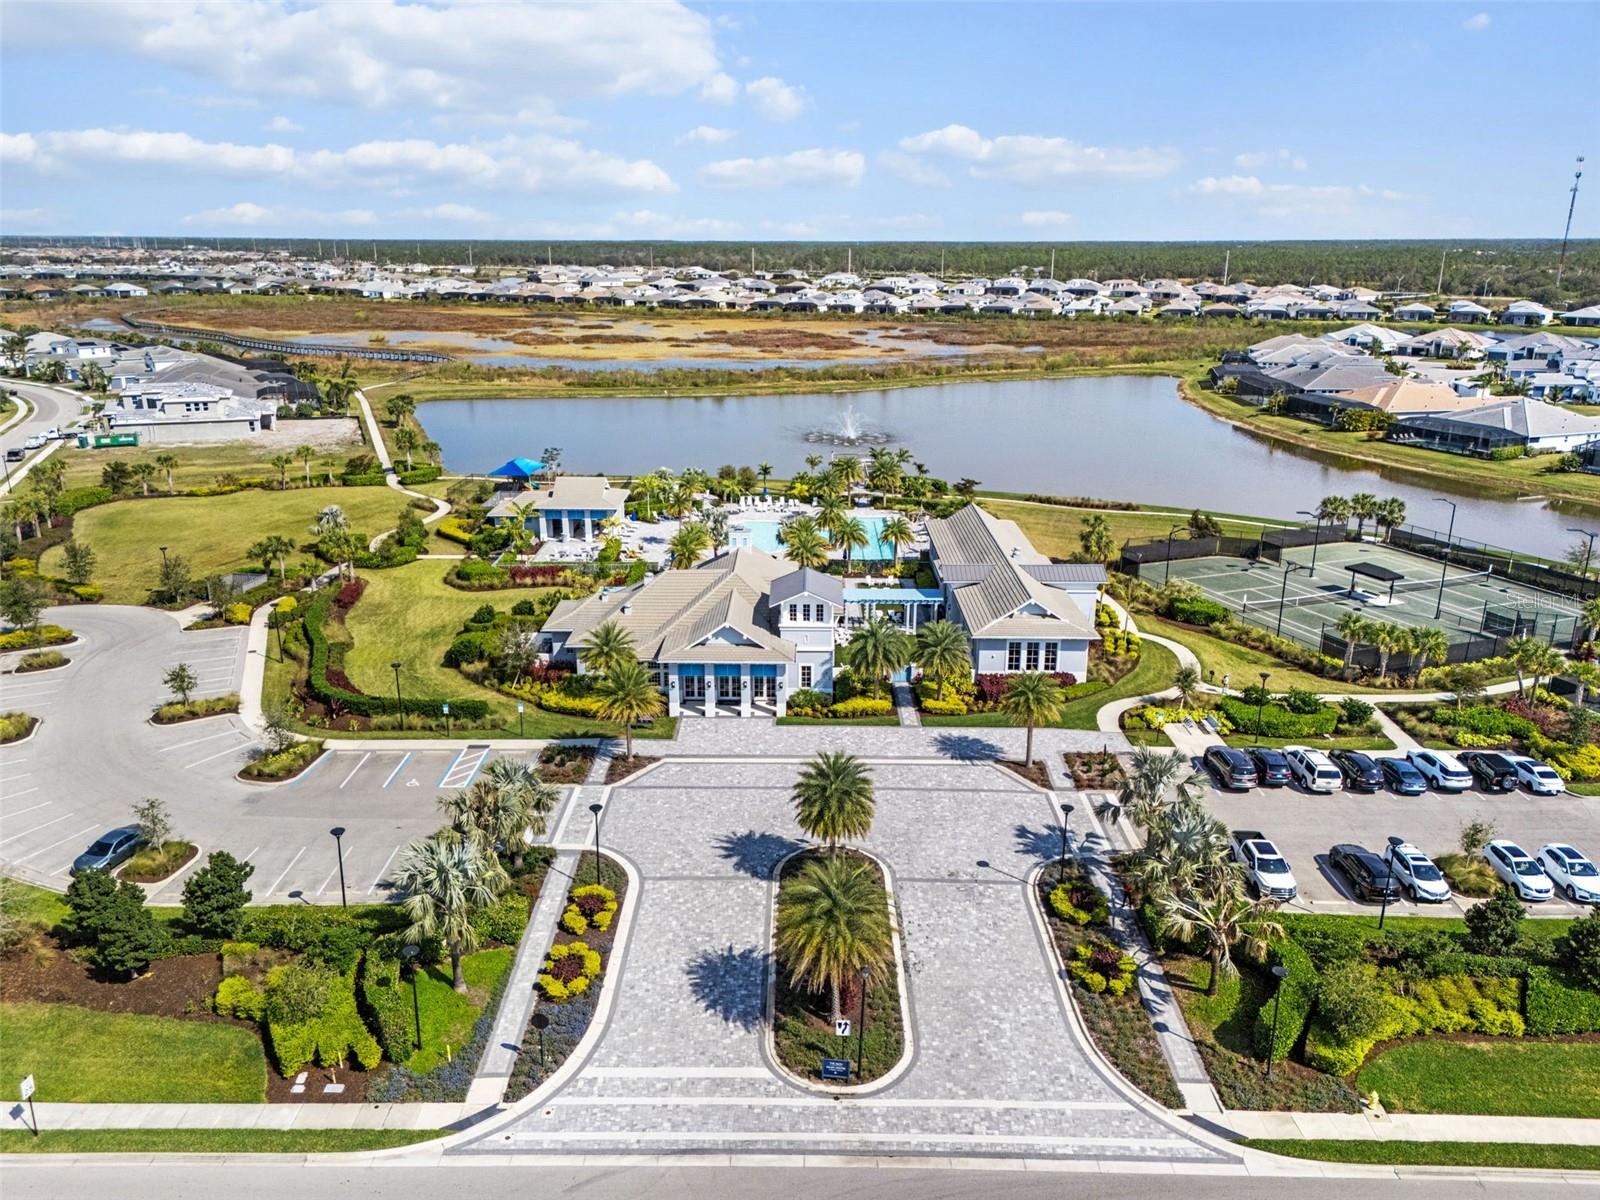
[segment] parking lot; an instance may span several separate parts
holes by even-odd
[[[1491,794],[1475,790],[1453,795],[1433,791],[1410,798],[1390,792],[1309,794],[1296,787],[1254,788],[1247,792],[1224,792],[1208,782],[1207,807],[1231,829],[1255,829],[1274,841],[1291,866],[1299,889],[1298,899],[1284,906],[1288,912],[1374,912],[1378,906],[1355,901],[1345,876],[1331,869],[1326,858],[1332,845],[1356,842],[1381,856],[1391,835],[1402,837],[1433,858],[1458,850],[1459,832],[1464,823],[1479,819],[1493,822],[1496,837],[1509,838],[1533,855],[1546,842],[1568,842],[1592,857],[1600,854],[1600,800],[1570,795],[1544,797],[1522,792]],[[1388,906],[1396,914],[1458,916],[1476,900],[1457,897],[1443,904],[1416,904],[1408,897]],[[1538,916],[1582,916],[1587,908],[1557,899],[1529,907]]]

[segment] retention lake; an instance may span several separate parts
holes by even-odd
[[[1566,528],[1587,523],[1539,502],[1496,499],[1343,458],[1288,448],[1228,424],[1183,401],[1171,377],[1110,376],[999,382],[969,382],[860,392],[738,396],[506,398],[428,402],[418,413],[451,470],[483,473],[516,454],[536,457],[543,446],[561,446],[564,472],[625,474],[771,462],[780,478],[803,468],[806,455],[841,450],[827,441],[852,425],[882,444],[906,448],[937,477],[977,479],[984,489],[1104,498],[1292,519],[1324,496],[1365,491],[1406,501],[1409,523],[1444,529],[1451,511],[1435,497],[1446,495],[1458,503],[1456,535],[1555,558],[1578,537]]]

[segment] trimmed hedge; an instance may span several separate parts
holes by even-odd
[[[1600,1031],[1600,994],[1588,988],[1568,984],[1560,971],[1541,966],[1528,968],[1524,1006],[1528,1033],[1535,1035],[1572,1034]]]
[[[1256,1012],[1253,1030],[1253,1041],[1257,1054],[1271,1061],[1285,1061],[1298,1042],[1314,1007],[1320,977],[1309,955],[1291,939],[1273,945],[1267,964],[1284,966],[1290,974],[1282,982],[1278,996],[1276,1041],[1273,1036],[1273,1006],[1269,1003]]]
[[[399,472],[397,478],[402,485],[413,485],[434,482],[442,476],[442,468],[430,465],[426,465]]]
[[[1340,1043],[1319,1019],[1313,1021],[1306,1037],[1305,1060],[1313,1069],[1345,1077],[1358,1069],[1376,1044],[1389,1039],[1434,1033],[1475,1032],[1496,1036],[1522,1036],[1527,1026],[1522,1016],[1523,982],[1518,978],[1451,975],[1417,982],[1412,996],[1384,995],[1387,1013],[1373,1030]]]
[[[1295,713],[1275,702],[1259,708],[1260,718],[1258,723],[1258,707],[1239,698],[1230,696],[1221,698],[1220,706],[1237,732],[1262,736],[1289,738],[1322,736],[1332,734],[1338,722],[1339,711],[1331,705],[1324,705],[1320,711],[1308,714]]]
[[[384,1058],[395,1063],[406,1063],[414,1050],[414,1016],[409,989],[403,985],[401,961],[374,948],[364,955],[359,974],[358,1007],[375,1036]]]
[[[434,531],[446,539],[462,545],[469,545],[473,536],[459,517],[451,515],[443,518],[433,526]]]
[[[321,1066],[341,1066],[353,1055],[364,1069],[371,1070],[381,1061],[381,1047],[361,1019],[355,996],[355,970],[333,975],[323,1010],[315,1017],[301,1022],[279,1022],[268,1019],[266,1023],[267,1039],[282,1075],[291,1076],[314,1060]],[[298,968],[277,967],[268,973],[268,995],[277,972]]]
[[[843,719],[887,715],[893,712],[893,702],[887,699],[858,696],[833,704],[829,710],[830,716]]]
[[[1175,621],[1186,624],[1208,627],[1229,618],[1230,611],[1220,603],[1200,597],[1176,597],[1169,602],[1166,615]]]

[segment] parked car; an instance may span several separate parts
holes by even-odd
[[[1356,750],[1335,750],[1328,755],[1343,776],[1344,785],[1347,790],[1359,792],[1377,792],[1384,786],[1385,778],[1382,769],[1371,756]]]
[[[1376,760],[1388,787],[1397,794],[1410,796],[1423,795],[1427,790],[1427,781],[1420,771],[1405,758],[1395,757],[1383,757]]]
[[[1488,843],[1483,852],[1485,859],[1500,878],[1514,891],[1518,898],[1527,901],[1544,901],[1552,898],[1554,889],[1550,878],[1535,860],[1526,854],[1519,845],[1506,839],[1497,839]]]
[[[143,844],[144,838],[137,825],[113,829],[102,835],[74,860],[70,868],[70,874],[75,876],[83,871],[96,868],[109,871],[128,859]]]
[[[1600,870],[1592,860],[1568,844],[1554,843],[1541,846],[1537,856],[1537,861],[1555,885],[1575,903],[1600,904]]]
[[[43,446],[45,439],[40,435],[33,435],[26,439],[24,443],[24,449],[29,451],[37,449]]]
[[[7,462],[22,462],[26,456],[26,451],[21,447],[13,447],[6,450],[5,457]]]
[[[1277,787],[1286,786],[1291,782],[1292,774],[1288,759],[1282,751],[1266,747],[1251,747],[1248,752],[1256,768],[1259,784],[1264,787]]]
[[[1254,762],[1245,751],[1218,744],[1208,748],[1203,757],[1203,763],[1221,788],[1233,790],[1248,790],[1258,785],[1258,778]]]
[[[1334,844],[1329,853],[1329,864],[1344,874],[1350,882],[1353,892],[1359,901],[1378,903],[1399,899],[1403,885],[1383,858],[1357,843]]]
[[[1517,774],[1519,782],[1529,792],[1542,795],[1559,795],[1565,791],[1565,782],[1555,770],[1543,762],[1527,756],[1508,755],[1507,757]]]
[[[1302,787],[1311,792],[1330,793],[1337,791],[1342,783],[1342,776],[1340,771],[1323,751],[1303,746],[1288,746],[1283,749],[1294,775]]]
[[[1459,760],[1468,770],[1483,790],[1490,792],[1511,792],[1517,790],[1519,779],[1516,769],[1506,756],[1490,751],[1469,751],[1458,754]]]
[[[1461,792],[1469,789],[1473,782],[1472,773],[1453,755],[1448,752],[1419,749],[1407,751],[1407,760],[1438,790],[1448,792]]]
[[[1443,874],[1430,858],[1413,844],[1403,842],[1392,847],[1391,853],[1397,879],[1403,882],[1415,901],[1422,903],[1443,903],[1451,898],[1451,889]]]
[[[1233,857],[1243,865],[1252,882],[1261,896],[1281,900],[1293,900],[1297,895],[1297,885],[1289,865],[1275,845],[1259,831],[1249,830],[1231,831]]]

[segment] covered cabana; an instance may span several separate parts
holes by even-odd
[[[511,479],[526,487],[533,477],[544,470],[544,464],[524,457],[515,457],[487,474],[494,477]]]
[[[1387,604],[1393,602],[1395,585],[1406,578],[1403,573],[1378,565],[1367,563],[1355,563],[1345,568],[1351,575],[1349,594],[1350,599],[1359,599],[1357,592],[1357,577],[1372,580],[1380,585],[1388,584],[1388,595],[1381,603]]]

